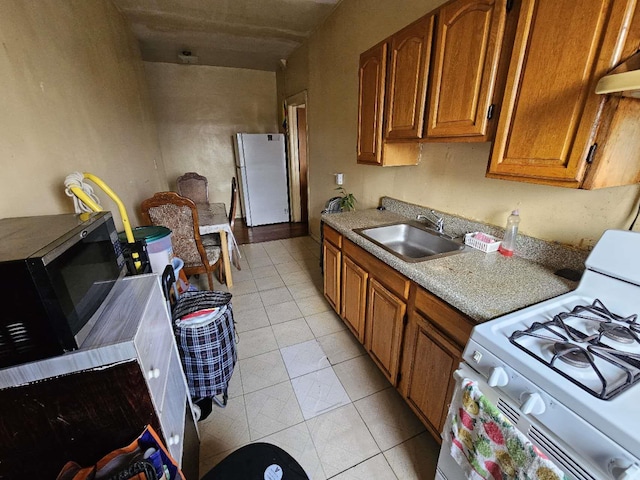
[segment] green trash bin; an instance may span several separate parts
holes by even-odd
[[[162,274],[166,266],[172,263],[173,254],[172,237],[172,233],[169,228],[162,226],[141,226],[133,229],[134,241],[144,241],[146,244],[146,249],[152,273]],[[119,239],[121,243],[127,243],[126,232],[119,232]]]

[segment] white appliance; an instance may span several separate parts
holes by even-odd
[[[617,67],[599,81],[596,87],[596,94],[616,94],[627,97],[640,98],[640,53],[636,53],[626,61]]]
[[[285,149],[285,138],[283,134],[258,134],[236,133],[236,164],[238,175],[242,208],[247,226],[251,227],[261,225],[289,222],[289,201]]]
[[[463,354],[463,362],[455,375],[459,385],[461,377],[475,380],[483,393],[519,430],[571,479],[588,480],[640,480],[640,323],[637,318],[640,311],[640,233],[610,230],[605,232],[587,259],[585,272],[575,290],[475,327]],[[451,444],[443,441],[438,464],[438,479],[454,480],[466,478],[450,454]]]

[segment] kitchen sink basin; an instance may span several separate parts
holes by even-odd
[[[463,252],[467,249],[464,244],[431,230],[416,222],[407,221],[394,224],[353,230],[358,234],[406,262],[418,262]]]

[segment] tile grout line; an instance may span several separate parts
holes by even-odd
[[[322,461],[319,456],[317,446],[309,429],[308,421],[311,420],[303,418],[303,420],[288,427],[283,428],[267,435],[261,437],[255,440],[251,440],[251,434],[249,424],[249,419],[247,405],[247,396],[251,394],[270,387],[264,387],[261,389],[254,391],[256,392],[245,393],[244,388],[244,383],[241,376],[240,380],[242,391],[242,399],[245,409],[245,418],[249,431],[249,443],[263,439],[271,435],[273,435],[293,426],[297,426],[304,422],[305,428],[308,434],[314,449],[317,457],[319,461],[319,466],[321,470],[325,470],[323,466]],[[319,342],[320,339],[334,334],[339,332],[333,332],[318,336],[309,325],[308,321],[307,316],[304,315],[301,317],[289,320],[285,322],[281,322],[274,324],[276,325],[280,323],[285,323],[289,321],[299,320],[302,319],[305,324],[309,329],[313,335],[313,339],[318,343],[322,351],[327,359],[328,360],[325,350]],[[377,449],[378,447],[379,452],[373,455],[342,471],[335,474],[327,478],[333,478],[371,459],[379,454],[383,454],[385,462],[389,467],[397,479],[397,475],[389,463],[388,460],[377,441],[375,442]],[[298,309],[300,308],[296,299],[293,295],[292,288],[295,284],[288,285],[285,281],[285,276],[291,273],[300,273],[298,272],[288,272],[280,273],[276,268],[277,274],[280,278],[284,284],[284,285],[291,296]],[[372,433],[369,427],[362,416],[362,415],[355,405],[355,401],[347,394],[348,400],[349,398],[349,403],[341,406],[353,405],[356,410],[360,419],[364,424],[367,429],[367,431],[375,441],[375,438]],[[336,373],[334,369],[335,365],[339,365],[358,357],[352,357],[338,362],[334,365],[329,362],[329,366],[325,368],[331,368],[333,372],[336,376],[341,387],[346,391],[342,382]],[[272,289],[267,289],[262,291],[258,290],[259,291],[250,293],[258,293],[259,297],[261,301],[262,308],[266,311],[266,307],[262,299],[261,292],[265,292]],[[368,394],[357,400],[361,400],[369,397],[387,389],[392,387],[389,385],[383,389],[379,391]],[[284,364],[284,358],[282,354],[283,349],[297,344],[288,345],[284,347],[277,346],[280,356]],[[271,320],[267,315],[268,326],[271,327],[271,332],[275,338],[275,333],[273,330],[274,325]],[[305,264],[300,265],[300,262],[294,258],[294,262],[298,263],[299,266],[307,271],[311,267],[305,263]],[[317,290],[318,286],[311,276],[309,276],[310,282]],[[288,379],[287,381],[291,384],[292,380],[293,380],[290,376],[288,369],[286,369],[286,363],[285,368],[287,373]],[[294,389],[294,395],[299,408],[301,409],[301,405]],[[336,410],[333,407],[332,409],[310,418],[316,418],[330,411]],[[422,434],[424,432],[421,432],[407,439],[406,441],[410,440]],[[274,384],[276,385],[283,384],[287,382],[285,381]],[[253,331],[263,327],[258,327],[258,328],[246,331]],[[387,451],[393,448],[397,447],[397,445],[392,446]],[[257,282],[261,279],[252,279]],[[248,266],[250,264],[246,255]],[[273,352],[275,349],[270,351],[265,353]],[[246,359],[255,357],[256,356],[248,357]],[[272,264],[274,267],[278,264]],[[317,260],[317,256],[313,255]],[[275,242],[282,242],[279,240]],[[320,293],[319,289],[317,293]],[[269,256],[268,250],[267,255]],[[279,287],[273,287],[276,288],[281,288]],[[325,313],[323,312],[317,312],[320,313]],[[270,255],[270,260],[272,258]],[[276,341],[277,344],[277,338]]]

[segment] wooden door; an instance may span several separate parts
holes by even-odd
[[[401,30],[392,36],[390,44],[389,82],[387,88],[386,120],[385,139],[415,139],[422,138],[428,76],[434,25],[434,15],[428,15]]]
[[[506,0],[459,0],[442,7],[438,14],[437,36],[430,80],[430,98],[426,138],[457,137],[479,137],[478,140],[487,141],[489,117],[493,117],[493,95],[496,84],[507,14]]]
[[[407,366],[403,374],[403,395],[429,428],[437,439],[444,425],[455,383],[453,377],[453,373],[460,363],[462,350],[444,336],[424,317],[416,312],[412,312],[410,316],[407,338],[407,343],[403,352],[409,359],[403,363]]]
[[[299,187],[300,199],[300,208],[301,216],[300,220],[303,224],[308,222],[308,172],[307,149],[307,129],[306,106],[296,106],[296,112],[298,147],[299,175],[300,183]]]
[[[406,304],[375,279],[371,277],[368,288],[367,311],[365,323],[366,330],[365,337],[365,347],[387,378],[395,386],[397,382],[399,361],[406,308]]]
[[[368,164],[382,164],[382,136],[387,53],[387,44],[383,42],[360,55],[359,74],[358,127],[357,148],[357,162]]]
[[[342,269],[342,290],[341,294],[342,302],[341,314],[343,319],[352,332],[358,339],[364,345],[365,331],[366,297],[368,273],[351,260],[346,254],[343,258]]]
[[[617,63],[625,38],[628,21],[635,5],[635,0],[595,0],[587,2],[577,2],[549,0],[523,0],[521,8],[501,112],[487,176],[573,187],[580,186],[595,144],[593,140],[598,130],[601,110],[606,97],[594,93],[596,82]]]
[[[323,247],[324,289],[324,295],[334,310],[340,315],[340,274],[341,254],[340,250],[327,241],[323,241]]]

